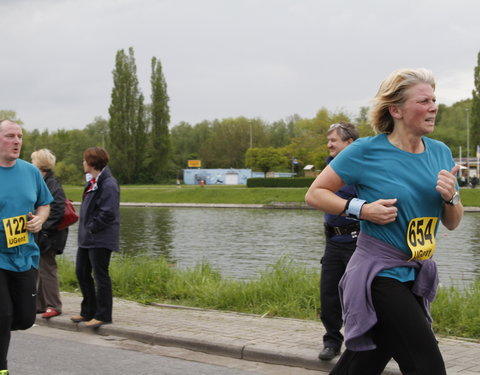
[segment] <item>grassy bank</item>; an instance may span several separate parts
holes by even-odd
[[[283,258],[260,274],[259,278],[246,281],[231,280],[223,278],[218,270],[213,269],[208,263],[201,263],[191,269],[178,269],[169,264],[164,258],[128,257],[119,255],[112,258],[111,271],[114,296],[143,303],[153,302],[174,304],[275,316],[292,317],[306,319],[315,319],[318,311],[319,276],[316,272],[294,264],[291,260]],[[67,291],[77,291],[78,285],[75,275],[73,262],[59,257],[59,276],[61,289]]]
[[[193,268],[184,270],[173,267],[163,258],[154,259],[143,257],[127,257],[118,255],[112,258],[111,272],[114,296],[144,303],[152,302],[165,303],[283,317],[318,320],[319,296],[319,276],[317,271],[308,269],[287,258],[282,258],[273,265],[261,272],[258,278],[242,281],[226,279],[219,272],[206,263],[202,263]],[[441,288],[432,307],[432,314],[434,318],[434,329],[441,334],[476,339],[480,339],[480,280],[464,289],[452,288]],[[74,263],[59,256],[60,279],[62,291],[79,291],[74,271]]]
[[[202,187],[195,185],[183,185],[179,188],[169,185],[159,185],[139,186],[127,185],[121,187],[121,202],[162,203],[219,203],[242,204],[267,204],[273,202],[303,202],[307,188],[247,188],[243,186],[226,186],[216,185]],[[65,191],[68,197],[76,202],[80,201],[83,188],[70,186],[65,186]]]
[[[145,185],[141,186],[133,185],[126,185],[121,187],[121,202],[128,202],[155,203],[220,203],[243,204],[268,204],[274,202],[294,202],[303,203],[307,188],[249,188],[241,186],[210,185],[203,187],[192,185],[183,185],[179,188],[171,185]],[[464,206],[480,206],[480,189],[461,189],[461,195]],[[81,196],[84,188],[77,186],[65,186],[65,192],[70,199],[76,202],[81,201]]]

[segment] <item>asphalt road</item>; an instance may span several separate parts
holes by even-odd
[[[13,332],[8,359],[11,375],[84,375],[88,374],[101,375],[141,374],[150,375],[182,375],[186,374],[207,375],[322,375],[327,373],[284,366],[272,365],[218,356],[214,356],[182,349],[148,345],[116,337],[60,330],[46,327],[35,326],[29,330]]]

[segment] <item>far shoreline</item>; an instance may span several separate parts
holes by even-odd
[[[243,208],[266,209],[304,209],[315,210],[304,203],[292,202],[274,202],[270,204],[241,204],[219,203],[164,203],[152,202],[154,203],[146,202],[121,202],[119,206],[126,207],[164,207],[183,208],[181,207],[190,208]],[[480,207],[475,207],[464,207],[464,212],[480,212]],[[76,205],[80,205],[81,202],[72,202]]]

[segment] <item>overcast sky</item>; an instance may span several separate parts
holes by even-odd
[[[368,106],[380,83],[391,71],[406,67],[425,67],[431,69],[437,78],[437,101],[449,105],[460,100],[470,98],[473,87],[473,72],[480,49],[480,1],[475,0],[203,0],[0,0],[0,109],[15,110],[27,129],[81,129],[99,115],[107,119],[116,51],[134,47],[140,88],[146,103],[150,102],[150,63],[153,56],[161,60],[170,98],[171,127],[184,120],[193,125],[201,121],[241,116],[258,117],[271,122],[296,114],[311,119],[322,106],[333,112],[343,110],[356,117],[360,106]]]

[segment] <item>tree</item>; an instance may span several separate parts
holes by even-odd
[[[151,97],[151,136],[150,157],[149,170],[154,171],[153,175],[156,181],[166,171],[168,158],[170,149],[169,134],[169,130],[168,126],[170,121],[169,107],[168,104],[169,98],[167,92],[167,86],[160,61],[153,57],[151,63],[151,86],[152,90]]]
[[[268,127],[270,138],[270,142],[271,146],[276,147],[281,147],[285,146],[290,143],[291,138],[289,135],[289,131],[288,126],[284,120],[280,120],[273,123]]]
[[[77,185],[81,182],[86,181],[82,177],[82,173],[75,165],[71,164],[67,164],[63,161],[59,161],[61,162],[56,163],[55,170],[55,175],[58,180],[63,184],[68,184]]]
[[[459,154],[459,148],[461,145],[464,158],[466,155],[466,141],[467,137],[466,124],[466,116],[467,110],[470,110],[472,103],[472,99],[467,99],[455,103],[448,107],[444,105],[439,105],[440,117],[437,117],[435,129],[433,133],[428,136],[442,141],[449,147],[455,157]],[[473,156],[470,151],[470,156]],[[471,113],[469,113],[469,114],[471,118]]]
[[[260,170],[265,173],[266,173],[276,168],[284,168],[288,166],[289,160],[288,158],[282,155],[281,151],[272,147],[266,148],[251,148],[247,150],[245,164],[246,166],[255,170]]]
[[[360,137],[364,137],[374,135],[375,133],[371,125],[368,117],[369,107],[360,107],[359,115],[355,120],[359,134]]]
[[[211,125],[208,121],[204,121],[197,124],[193,127],[189,124],[185,122],[182,122],[172,128],[170,133],[171,149],[171,158],[176,166],[181,169],[187,167],[187,160],[200,159],[200,149],[205,141],[210,137],[211,131]]]
[[[139,89],[136,67],[133,48],[130,46],[128,57],[123,50],[119,50],[116,55],[116,62],[113,77],[114,84],[111,95],[111,103],[109,109],[110,118],[109,125],[109,136],[108,143],[111,160],[110,164],[114,174],[121,183],[132,183],[136,182],[141,172],[145,154],[146,128],[144,98]]]
[[[17,116],[16,111],[10,110],[0,110],[0,120],[4,120],[6,119],[17,122],[19,124],[23,124],[23,123]]]
[[[472,104],[472,112],[470,124],[471,124],[471,144],[473,144],[476,150],[477,145],[480,145],[480,51],[477,56],[477,65],[474,70],[474,89],[472,92],[473,97]],[[472,154],[476,156],[476,153]]]
[[[100,147],[105,147],[109,134],[109,121],[104,119],[100,116],[97,116],[92,123],[87,124],[85,129],[87,137],[91,140],[91,145],[102,146]]]
[[[268,136],[265,124],[259,119],[248,119],[243,116],[238,118],[228,118],[220,121],[216,120],[211,127],[211,132],[208,139],[203,142],[200,149],[200,156],[202,160],[202,165],[208,168],[244,168],[245,164],[245,153],[250,147],[250,142],[257,147],[264,147],[268,146]]]

